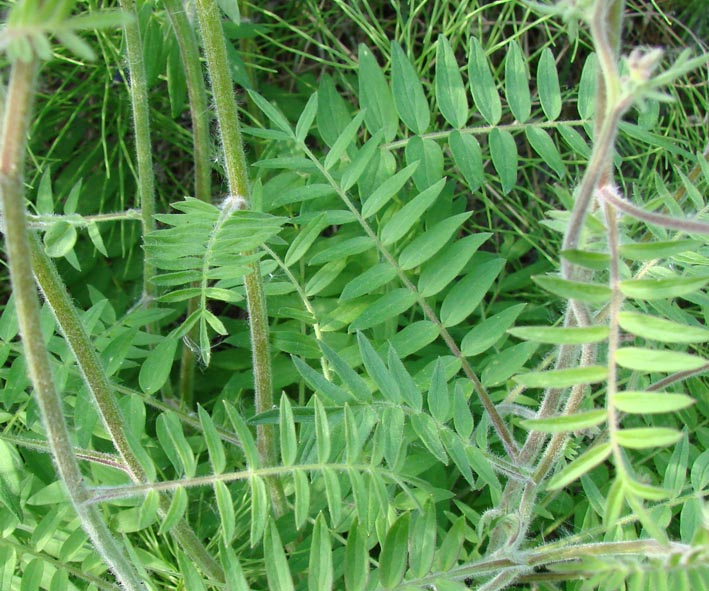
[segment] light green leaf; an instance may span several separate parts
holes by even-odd
[[[412,428],[426,448],[442,463],[448,465],[448,459],[445,451],[442,445],[439,435],[439,429],[434,420],[428,414],[418,413],[410,416],[410,420]]]
[[[562,250],[560,254],[564,258],[570,262],[580,266],[594,270],[603,270],[607,269],[610,261],[610,257],[607,253],[595,252],[573,249],[575,250]]]
[[[621,328],[643,338],[657,341],[673,343],[696,343],[709,341],[709,330],[700,326],[682,324],[665,319],[635,312],[626,311],[620,313],[618,317]]]
[[[512,135],[507,130],[496,128],[492,129],[489,135],[489,141],[490,153],[493,164],[499,176],[503,191],[506,195],[515,187],[517,179],[518,161],[518,155],[516,143]]]
[[[481,377],[481,381],[485,387],[490,387],[500,385],[507,381],[510,377],[522,368],[535,352],[539,346],[537,343],[529,342],[523,342],[507,348],[497,355],[492,358],[483,371]]]
[[[442,442],[448,454],[458,469],[461,474],[471,487],[475,487],[475,483],[470,462],[467,456],[463,442],[458,434],[448,430],[442,430],[440,434]]]
[[[406,126],[415,134],[424,134],[430,124],[430,111],[419,76],[398,43],[393,40],[391,44],[392,60],[391,69],[393,98],[400,117]]]
[[[330,533],[322,513],[318,515],[315,522],[311,544],[308,568],[308,591],[327,591],[332,589],[333,585],[333,567],[332,550],[330,538]]]
[[[468,78],[473,98],[476,106],[489,125],[494,126],[500,121],[502,113],[501,103],[486,54],[477,38],[471,36],[471,43],[468,62]]]
[[[418,387],[397,354],[396,349],[390,345],[388,352],[388,363],[389,369],[399,386],[401,396],[408,406],[417,411],[421,411],[422,407],[422,397]]]
[[[668,258],[681,253],[695,250],[703,245],[702,241],[687,239],[683,240],[663,241],[640,243],[629,243],[623,244],[618,248],[622,257],[638,261],[644,261],[664,258]]]
[[[509,329],[508,333],[518,338],[541,343],[554,344],[580,344],[600,342],[606,339],[609,334],[609,330],[607,326],[579,327],[557,327],[535,326],[528,326],[524,327],[517,327]]]
[[[676,372],[699,369],[707,364],[706,360],[700,357],[680,352],[667,350],[658,350],[636,347],[623,347],[616,352],[615,361],[620,366],[637,371],[658,372]]]
[[[226,464],[226,458],[223,444],[212,419],[208,412],[200,405],[198,407],[198,414],[208,451],[209,456],[214,474],[220,474],[224,471]]]
[[[294,511],[294,517],[295,525],[298,530],[302,529],[306,522],[309,514],[310,502],[310,485],[306,471],[296,469],[293,473],[295,494]]]
[[[613,450],[610,442],[605,442],[590,449],[570,463],[563,469],[552,477],[547,485],[547,490],[556,490],[566,486],[591,470],[606,460]]]
[[[350,117],[345,100],[342,98],[341,93],[336,87],[331,77],[327,74],[323,74],[320,78],[320,82],[318,90],[318,110],[316,119],[318,130],[327,145],[332,147],[340,135],[350,122]]]
[[[363,530],[362,526],[355,520],[349,529],[345,551],[345,567],[344,571],[345,587],[347,591],[363,591],[367,586],[369,571],[369,555],[367,543],[367,537]]]
[[[177,347],[179,340],[172,338],[165,338],[152,350],[148,354],[147,358],[143,363],[139,375],[139,385],[144,393],[150,395],[157,391],[165,384],[169,377],[171,370]]]
[[[661,501],[666,499],[671,496],[671,491],[658,487],[643,483],[631,478],[627,478],[624,484],[627,491],[636,496],[642,499],[653,501]]]
[[[249,468],[254,469],[258,468],[260,464],[259,456],[255,441],[246,423],[237,410],[231,403],[225,401],[224,404],[227,414],[242,445],[242,448]]]
[[[681,438],[681,432],[669,428],[657,427],[644,427],[640,428],[622,429],[617,431],[615,435],[617,443],[624,447],[632,449],[644,449],[654,447],[665,447],[673,444]]]
[[[399,257],[399,264],[403,270],[410,270],[420,265],[429,259],[442,249],[458,229],[470,216],[472,212],[464,212],[464,213],[452,216],[437,223],[432,227],[415,238],[402,252]]]
[[[437,44],[436,59],[435,86],[436,100],[441,113],[448,123],[455,128],[461,128],[466,124],[468,117],[468,105],[466,93],[462,78],[452,47],[444,35],[439,35]]]
[[[344,171],[342,175],[340,184],[343,191],[347,191],[354,186],[374,157],[378,149],[383,137],[383,132],[379,130],[364,144],[354,157],[351,163]]]
[[[268,518],[270,510],[270,503],[264,479],[253,474],[249,479],[251,496],[251,510],[250,541],[251,547],[255,547],[264,535],[264,531],[268,522]]]
[[[51,167],[47,165],[47,167],[42,175],[37,191],[36,202],[36,207],[39,214],[52,214],[54,211],[54,206],[52,185],[51,176]]]
[[[176,469],[182,471],[189,479],[195,475],[196,467],[196,462],[194,454],[184,435],[182,425],[178,418],[171,412],[167,412],[160,415],[156,422],[156,429],[158,437],[163,449]]]
[[[313,123],[317,113],[318,107],[318,95],[316,91],[310,97],[297,122],[295,132],[295,137],[298,142],[304,142]]]
[[[562,178],[566,175],[566,170],[560,153],[554,142],[547,131],[539,127],[527,126],[525,132],[527,139],[532,147],[547,165],[556,173],[557,177]]]
[[[550,49],[547,46],[543,51],[538,62],[537,75],[537,88],[540,101],[543,110],[547,118],[551,121],[555,120],[560,116],[562,104],[559,81],[554,57]]]
[[[603,304],[609,301],[611,293],[610,288],[605,285],[567,280],[560,277],[548,275],[540,276],[532,276],[532,280],[545,290],[564,299],[574,299],[593,304]]]
[[[637,299],[646,300],[667,299],[680,297],[687,295],[704,287],[709,281],[709,277],[703,276],[697,277],[683,277],[668,279],[641,279],[620,281],[620,290],[627,297]]]
[[[167,533],[182,519],[187,507],[188,501],[187,491],[182,487],[177,487],[174,491],[168,510],[160,526],[158,534],[163,535]]]
[[[531,113],[531,98],[528,81],[529,77],[526,65],[526,59],[518,42],[514,39],[509,45],[505,61],[505,92],[508,103],[513,114],[518,122],[522,123],[526,122]]]
[[[532,430],[551,433],[574,431],[578,431],[590,428],[601,424],[606,421],[607,413],[605,409],[599,409],[574,414],[525,420],[521,420],[521,425],[525,428]]]
[[[276,127],[287,134],[290,138],[295,139],[295,135],[288,121],[283,114],[266,99],[255,91],[250,89],[247,90],[247,91],[251,99],[256,105]]]
[[[235,530],[235,520],[234,503],[232,497],[226,484],[219,479],[214,482],[214,488],[223,536],[225,544],[230,544],[234,536]]]
[[[406,162],[411,165],[417,162],[420,164],[413,175],[413,180],[417,189],[423,191],[440,180],[443,174],[444,159],[442,149],[438,142],[431,139],[414,136],[407,143],[405,149]]]
[[[476,251],[491,236],[489,232],[469,235],[450,244],[424,265],[419,279],[418,288],[422,296],[429,297],[438,293],[447,287],[462,270]]]
[[[524,386],[531,388],[549,388],[554,387],[559,388],[568,387],[579,384],[585,384],[598,383],[604,381],[607,377],[607,367],[603,366],[590,366],[586,367],[534,372],[519,375],[514,377],[514,381]]]
[[[335,529],[340,522],[342,513],[342,498],[341,487],[337,473],[330,468],[323,468],[322,475],[325,485],[326,497],[330,516],[331,526]]]
[[[225,580],[229,582],[230,587],[226,587],[227,591],[252,591],[245,577],[242,566],[233,549],[222,544],[219,549],[219,554],[225,573]]]
[[[449,418],[450,407],[451,407],[448,388],[443,364],[442,364],[440,357],[436,362],[433,373],[430,386],[427,397],[427,404],[432,416],[440,423],[445,423]]]
[[[387,246],[403,237],[421,217],[426,210],[431,207],[445,186],[445,179],[441,179],[437,182],[423,191],[410,201],[400,210],[395,213],[390,220],[386,223],[381,232],[381,238],[383,245]]]
[[[625,391],[616,394],[613,399],[616,407],[623,412],[637,414],[648,414],[674,412],[688,407],[696,402],[693,398],[684,394],[650,392],[648,391]]]
[[[409,563],[412,574],[414,578],[421,578],[428,574],[432,567],[436,548],[436,513],[434,504],[428,499],[423,505],[422,511],[414,514],[410,530],[408,547],[409,553]]]
[[[365,111],[365,123],[369,132],[373,135],[381,130],[384,136],[384,141],[389,142],[395,137],[398,126],[398,116],[390,90],[383,73],[372,53],[365,45],[360,44],[358,53],[359,59],[359,98],[361,106]]]
[[[297,449],[298,445],[292,408],[288,396],[283,392],[281,396],[279,418],[280,448],[283,466],[290,466],[294,464],[297,454]]]
[[[426,320],[419,320],[409,324],[392,336],[390,342],[400,357],[404,358],[417,352],[435,340],[440,334],[440,330],[433,322]]]
[[[289,267],[299,261],[307,252],[314,242],[319,236],[326,224],[325,218],[325,214],[321,213],[312,219],[302,228],[300,232],[292,242],[286,253],[284,260],[285,265]]]
[[[375,292],[379,288],[393,280],[396,276],[396,269],[388,263],[378,263],[353,279],[344,287],[340,296],[340,301],[344,301]]]
[[[338,262],[344,258],[362,253],[369,249],[374,247],[374,243],[369,236],[357,236],[342,240],[338,239],[310,258],[307,265],[318,265],[329,262]]]
[[[341,133],[337,138],[325,158],[323,165],[328,171],[336,163],[340,160],[355,139],[358,133],[365,116],[365,112],[361,111],[349,122]]]
[[[467,399],[464,391],[460,383],[456,383],[454,391],[454,411],[453,418],[455,430],[464,440],[468,440],[473,432],[474,424],[473,416]]]
[[[324,355],[344,384],[350,391],[355,398],[363,402],[371,400],[372,395],[366,381],[355,371],[346,362],[335,350],[328,346],[325,342],[321,341],[320,346]]]
[[[590,158],[591,148],[581,134],[572,127],[568,125],[561,125],[557,128],[559,133],[572,150],[583,158],[586,159]]]
[[[315,423],[318,461],[321,464],[326,464],[329,460],[331,449],[330,430],[327,415],[322,404],[316,395],[314,399]]]
[[[471,192],[475,191],[484,183],[484,171],[482,153],[480,146],[475,136],[468,134],[461,134],[458,130],[454,130],[449,137],[449,144],[456,166],[462,173],[466,181]]]
[[[104,243],[97,223],[93,222],[89,222],[86,227],[90,239],[93,244],[100,253],[108,258],[108,253]]]
[[[398,517],[387,533],[379,559],[379,578],[382,585],[385,589],[390,589],[396,587],[402,580],[406,570],[407,562],[407,545],[409,532],[410,518],[410,513],[407,512]]]
[[[514,322],[519,315],[526,306],[526,304],[518,304],[509,307],[503,311],[488,318],[475,326],[471,331],[466,334],[461,343],[461,350],[464,356],[472,356],[477,355],[487,350],[497,342]]]
[[[194,565],[193,559],[180,550],[178,548],[177,555],[178,563],[179,567],[179,571],[182,576],[184,583],[186,589],[190,589],[190,591],[206,591],[202,576],[201,576]]]
[[[594,52],[587,57],[583,67],[579,84],[577,106],[580,118],[590,120],[595,112],[595,100],[597,84],[597,58]]]
[[[393,196],[397,194],[408,180],[414,173],[418,167],[418,163],[414,163],[401,170],[392,177],[387,179],[367,198],[362,208],[362,217],[366,219],[377,213],[380,209],[390,201]]]
[[[505,266],[505,260],[500,258],[487,261],[478,265],[462,279],[458,281],[445,297],[441,306],[440,318],[445,327],[455,326],[467,318],[478,306],[498,276]]]
[[[77,232],[75,226],[64,220],[58,220],[53,222],[49,228],[45,233],[43,239],[46,254],[53,258],[65,256],[72,251],[77,239]]]
[[[363,362],[368,374],[375,382],[384,398],[396,404],[400,403],[401,399],[399,387],[395,379],[363,333],[359,332],[357,334],[358,345]]]
[[[269,520],[265,532],[263,545],[265,568],[270,590],[281,591],[295,591],[295,590],[282,542],[276,524],[271,520]]]
[[[406,288],[397,288],[380,297],[364,310],[364,312],[350,324],[350,332],[367,329],[377,325],[393,317],[403,313],[411,307],[416,301],[416,294],[411,292]]]
[[[453,523],[444,536],[437,554],[434,569],[439,571],[446,572],[451,570],[456,563],[463,547],[465,541],[466,525],[466,521],[465,516],[459,516]]]
[[[305,294],[309,297],[316,295],[329,286],[340,274],[347,266],[347,255],[343,255],[338,258],[327,263],[307,280],[305,287]],[[367,251],[370,247],[368,237],[358,237],[342,242],[328,251],[322,253],[329,258],[333,255],[333,251],[341,252],[346,251],[358,250],[360,247]]]

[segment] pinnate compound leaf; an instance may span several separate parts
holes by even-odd
[[[461,128],[466,124],[468,117],[468,103],[465,89],[453,49],[445,36],[439,35],[437,44],[435,82],[436,100],[441,113],[448,123],[455,128]]]
[[[514,381],[526,387],[533,388],[560,388],[573,386],[579,384],[585,384],[598,383],[604,381],[607,377],[607,367],[603,366],[590,366],[586,367],[535,372],[531,372],[515,376]]]
[[[607,302],[610,298],[611,293],[610,288],[605,285],[567,280],[560,277],[547,275],[532,277],[533,281],[545,290],[564,299],[573,299],[593,304],[602,304]]]
[[[390,589],[396,587],[402,580],[406,570],[407,562],[407,547],[409,532],[410,520],[411,518],[409,512],[403,514],[396,520],[387,533],[384,542],[379,560],[379,578],[382,586],[386,589]]]
[[[301,230],[291,244],[286,253],[284,260],[285,265],[289,267],[296,263],[304,256],[323,230],[328,225],[323,212],[309,221]]]
[[[606,460],[613,450],[610,442],[605,442],[590,449],[570,463],[558,473],[551,478],[547,486],[548,490],[556,490],[566,486],[591,470]]]
[[[417,411],[421,411],[422,407],[422,396],[420,390],[400,359],[395,348],[390,345],[388,352],[388,366],[391,373],[398,384],[400,393],[402,398],[409,407]]]
[[[615,394],[614,399],[615,405],[620,411],[633,414],[652,414],[659,413],[674,412],[688,407],[696,402],[693,398],[685,394],[669,393],[663,393],[644,391],[625,391]]]
[[[340,301],[346,301],[364,295],[369,294],[393,280],[396,276],[396,269],[388,263],[378,263],[353,279],[344,287],[340,296]]]
[[[449,144],[456,166],[462,173],[466,181],[471,192],[475,191],[484,183],[484,168],[481,148],[477,140],[473,135],[467,134],[461,134],[458,130],[454,130],[449,137]]]
[[[538,63],[537,74],[537,88],[540,101],[543,110],[547,118],[551,121],[555,120],[560,116],[562,105],[559,80],[554,57],[550,49],[548,47],[543,50]]]
[[[325,158],[323,165],[328,170],[336,163],[340,160],[355,139],[366,114],[364,111],[361,111],[349,122],[341,133],[337,138]]]
[[[440,316],[444,326],[448,327],[457,325],[470,315],[478,306],[506,264],[504,259],[493,259],[478,265],[452,288],[443,300]]]
[[[141,368],[139,375],[139,384],[144,393],[149,395],[155,393],[165,384],[169,377],[177,347],[179,340],[172,338],[165,338],[149,353]]]
[[[360,352],[363,362],[368,374],[375,382],[384,398],[395,404],[400,403],[401,399],[399,390],[399,386],[395,378],[388,370],[384,362],[379,356],[369,341],[363,333],[357,332],[357,338]]]
[[[513,114],[518,122],[522,123],[526,122],[531,113],[531,98],[528,81],[529,77],[526,64],[527,61],[517,40],[510,42],[505,61],[505,90],[507,101]]]
[[[387,246],[398,240],[402,237],[418,222],[425,211],[431,207],[445,186],[445,179],[441,179],[433,185],[424,190],[393,215],[389,221],[385,224],[381,232],[381,238],[383,245]]]
[[[620,312],[618,318],[621,328],[629,332],[646,339],[672,343],[697,343],[709,341],[709,330],[703,327],[683,324],[657,317],[630,311]]]
[[[500,121],[502,114],[501,102],[485,51],[477,38],[471,36],[471,43],[468,62],[468,78],[473,98],[476,106],[489,125],[494,126]]]
[[[706,360],[700,357],[676,351],[658,350],[636,347],[622,347],[616,352],[615,361],[620,366],[637,371],[658,372],[675,372],[699,369],[707,364]]]
[[[346,362],[335,350],[328,346],[325,342],[321,341],[320,345],[324,355],[342,381],[349,389],[355,398],[361,401],[367,401],[371,400],[371,393],[366,381],[355,371]]]
[[[286,556],[276,524],[272,520],[268,520],[268,524],[265,530],[264,540],[263,544],[266,573],[270,589],[281,591],[295,591]]]
[[[372,53],[365,45],[360,44],[358,53],[359,59],[359,96],[360,104],[365,111],[365,123],[371,135],[383,130],[384,141],[392,141],[396,134],[398,126],[398,116],[390,90],[383,73]]]
[[[341,178],[341,187],[343,191],[348,191],[359,179],[376,154],[383,137],[383,133],[380,129],[367,141],[357,153],[350,164],[344,171]]]
[[[428,127],[430,122],[430,109],[421,84],[419,76],[398,43],[393,41],[391,45],[392,57],[392,89],[395,105],[402,121],[414,134],[424,134]]]
[[[506,348],[498,355],[494,356],[486,366],[481,375],[481,382],[487,387],[491,387],[503,384],[513,375],[522,368],[535,352],[539,345],[533,342],[523,342]]]
[[[607,412],[602,409],[567,415],[525,420],[521,421],[522,426],[531,430],[539,431],[549,433],[564,432],[582,430],[597,426],[604,422],[607,416]]]
[[[679,297],[689,294],[704,287],[709,281],[709,277],[705,276],[697,277],[684,277],[668,279],[644,279],[626,280],[620,282],[620,289],[624,296],[631,298],[650,301],[660,299],[667,299]]]
[[[632,449],[644,449],[654,447],[665,447],[676,443],[682,436],[681,432],[669,428],[659,427],[644,427],[638,428],[622,429],[616,432],[616,440],[621,446]]]
[[[431,384],[427,396],[427,402],[430,413],[439,423],[445,423],[449,417],[450,405],[449,393],[443,364],[440,357],[436,362],[431,380]]]
[[[502,187],[503,193],[507,194],[516,186],[518,166],[518,155],[516,143],[514,138],[507,130],[496,128],[492,129],[489,135],[489,141],[490,153],[493,164],[499,176]]]
[[[368,329],[381,323],[408,310],[416,301],[417,297],[415,293],[410,292],[407,288],[397,288],[380,297],[364,310],[364,312],[350,324],[350,332]]]
[[[297,357],[293,356],[291,358],[298,372],[309,386],[315,391],[323,395],[327,398],[339,404],[353,400],[353,396],[344,389],[324,378],[322,374],[312,368],[306,363]]]
[[[439,430],[434,420],[427,414],[420,413],[411,415],[410,420],[413,429],[427,449],[441,462],[446,465],[448,464],[448,459],[439,436]]]
[[[332,589],[333,585],[333,567],[332,550],[330,538],[330,533],[322,513],[318,515],[315,522],[311,544],[308,568],[308,591],[327,591]]]
[[[584,327],[557,327],[535,326],[526,326],[524,327],[517,327],[507,330],[508,333],[518,338],[541,343],[554,344],[580,344],[600,342],[606,339],[609,334],[609,328],[604,326]]]

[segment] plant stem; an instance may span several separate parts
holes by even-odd
[[[195,170],[195,197],[205,202],[211,202],[211,178],[209,116],[207,93],[200,62],[199,49],[194,31],[185,13],[184,6],[181,0],[165,0],[165,6],[178,42],[186,79],[190,108],[193,136],[193,146]],[[183,344],[181,358],[179,387],[181,404],[187,409],[192,409],[194,396],[194,377],[196,361],[195,354],[187,344]],[[197,309],[198,303],[197,298],[191,298],[188,303],[187,318]],[[193,341],[197,340],[198,328],[196,324],[187,336]]]
[[[218,121],[226,174],[231,198],[242,198],[247,205],[250,198],[247,168],[231,77],[227,66],[228,60],[224,35],[217,5],[214,0],[197,0],[196,4]],[[273,408],[272,378],[266,302],[259,263],[253,262],[249,273],[244,277],[251,338],[255,396],[255,409],[257,414]],[[257,425],[257,446],[261,463],[266,466],[277,464],[277,448],[273,425]],[[276,515],[285,512],[285,502],[282,491],[275,481],[269,480]]]
[[[133,17],[124,27],[127,56],[129,67],[129,85],[133,116],[137,160],[138,180],[138,194],[142,217],[143,237],[155,229],[155,190],[150,133],[149,106],[145,68],[143,57],[143,46],[141,38],[138,15],[136,9],[135,0],[120,0],[121,9]],[[154,267],[147,260],[144,264],[143,291],[144,304],[149,305],[155,294],[155,288],[152,283],[152,278],[155,273]]]
[[[37,66],[36,58],[28,62],[17,61],[13,64],[4,116],[0,157],[0,188],[6,225],[5,236],[11,280],[16,302],[17,317],[30,376],[38,401],[48,439],[59,475],[65,486],[83,528],[90,537],[95,548],[114,574],[124,589],[138,591],[145,588],[136,571],[125,555],[123,549],[111,534],[97,509],[86,504],[89,496],[71,443],[60,400],[54,385],[49,356],[41,330],[39,300],[32,275],[31,258],[24,202],[23,181],[24,157],[32,104]]]

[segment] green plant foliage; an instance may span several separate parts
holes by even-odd
[[[706,194],[709,177],[704,126],[709,93],[695,70],[706,61],[702,46],[691,56],[661,16],[632,1],[455,3],[301,2],[281,6],[196,0],[195,21],[180,30],[181,1],[145,2],[106,12],[98,2],[14,2],[0,44],[12,68],[4,105],[12,110],[17,68],[43,59],[30,136],[15,147],[27,157],[27,178],[1,192],[28,202],[28,234],[58,268],[48,279],[33,266],[43,301],[37,324],[69,434],[65,450],[80,463],[80,497],[56,475],[57,442],[48,435],[33,357],[23,347],[26,306],[6,289],[0,310],[0,566],[0,590],[117,589],[112,555],[127,560],[146,589],[327,591],[509,589],[702,589],[709,585],[707,402]],[[142,80],[150,94],[149,114],[157,213],[135,196],[146,175],[135,153],[130,102]],[[108,552],[95,544],[84,517],[74,507],[93,509],[114,537]],[[215,202],[197,190],[197,165],[206,161]],[[195,108],[196,80],[208,82],[214,108]],[[139,64],[126,59],[130,25],[140,32]],[[644,15],[643,27],[616,28],[623,13]],[[97,378],[110,392],[109,410],[96,408]],[[62,304],[76,307],[81,326],[64,323]],[[668,46],[665,58],[656,50],[616,54],[632,46]],[[223,108],[237,97],[243,128]],[[198,138],[199,120],[216,132],[211,143]],[[10,268],[19,257],[9,238],[5,251]],[[202,44],[191,57],[185,33]],[[82,346],[99,354],[92,365]]]

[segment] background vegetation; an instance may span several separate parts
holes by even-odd
[[[8,66],[1,173],[8,266],[1,281],[0,589],[395,589],[701,589],[709,585],[706,497],[709,484],[706,271],[707,109],[706,18],[703,2],[560,2],[558,9],[526,2],[313,2],[266,3],[125,1],[108,13],[104,2],[13,2],[1,38]],[[34,326],[20,286],[24,239],[43,298]],[[13,217],[12,201],[27,208],[28,232]],[[26,150],[24,186],[12,167]],[[28,136],[12,136],[13,120],[28,123]],[[17,109],[34,94],[34,111],[25,118]],[[248,167],[233,116],[238,105]],[[62,448],[60,424],[66,423],[70,444]],[[52,378],[40,380],[44,355]]]

